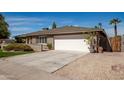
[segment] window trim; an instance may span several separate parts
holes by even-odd
[[[38,43],[47,43],[47,37],[45,36],[39,36],[38,39]]]

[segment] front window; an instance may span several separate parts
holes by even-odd
[[[32,44],[32,37],[28,37],[27,40],[27,44]]]
[[[39,43],[47,43],[47,37],[40,36],[39,39]]]

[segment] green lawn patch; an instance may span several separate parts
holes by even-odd
[[[25,54],[32,53],[34,52],[30,52],[28,51],[29,52],[24,51],[20,51],[10,52],[4,52],[0,50],[0,58],[5,57],[13,56]]]

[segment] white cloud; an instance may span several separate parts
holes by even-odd
[[[10,31],[13,37],[14,36],[24,34],[36,31],[32,28],[28,27],[13,27],[9,29],[11,30]]]
[[[41,19],[37,17],[6,17],[7,21],[11,22],[14,21],[44,21],[44,19]]]
[[[43,22],[44,24],[46,20],[42,18],[34,17],[7,17],[6,19],[10,26],[10,27],[15,26],[22,26],[31,25],[29,26],[34,25],[38,25],[42,26],[43,24]]]
[[[9,29],[12,34],[13,35],[27,33],[39,30],[41,29],[39,28],[43,26],[43,21],[45,20],[40,18],[34,17],[7,17],[7,21],[9,25]]]
[[[24,33],[24,31],[28,32],[29,31],[33,31],[34,29],[27,27],[13,27],[9,30],[13,32],[23,31]]]
[[[34,25],[38,25],[42,26],[44,24],[41,22],[34,23],[30,22],[26,21],[28,22],[24,21],[22,22],[12,22],[9,24],[11,27],[18,26],[22,26],[31,25],[29,26]]]

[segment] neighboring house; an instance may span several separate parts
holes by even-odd
[[[8,44],[13,42],[13,40],[11,39],[0,39],[0,49],[3,49],[3,45],[4,46]]]
[[[0,39],[0,44],[3,43],[8,43],[6,44],[11,43],[14,41],[11,39]]]
[[[45,29],[41,31],[29,33],[21,35],[18,36],[21,37],[25,39],[27,45],[28,44],[32,46],[35,46],[36,49],[36,46],[40,46],[43,44],[51,44],[53,49],[56,50],[69,50],[76,51],[89,52],[89,46],[87,42],[86,36],[90,33],[96,32],[97,33],[99,38],[103,37],[102,38],[100,41],[103,43],[99,43],[99,46],[102,46],[104,49],[104,51],[108,51],[112,50],[110,48],[109,42],[107,38],[107,36],[103,29],[93,28],[76,27],[72,26],[66,26],[62,27],[54,29],[49,29],[45,30]],[[40,47],[36,50],[40,51],[42,50],[41,47]]]

